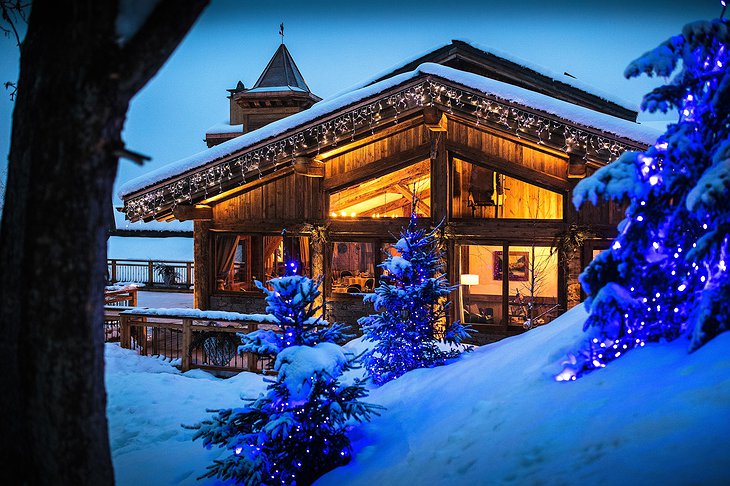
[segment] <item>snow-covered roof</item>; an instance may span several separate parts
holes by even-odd
[[[503,82],[433,63],[424,63],[413,71],[397,75],[384,80],[317,103],[307,110],[297,113],[173,163],[127,182],[119,189],[119,197],[124,197],[247,149],[364,100],[420,77],[434,76],[513,104],[521,105],[532,110],[555,116],[569,123],[600,131],[648,145],[655,141],[660,132],[633,122],[608,115]]]
[[[116,230],[150,232],[150,231],[191,233],[193,230],[193,221],[174,221],[164,222],[152,221],[147,223],[137,222],[132,222],[126,219],[124,213],[113,211]]]
[[[335,97],[348,92],[353,91],[376,82],[391,75],[412,63],[434,52],[459,43],[464,43],[484,53],[498,57],[551,79],[588,93],[632,111],[638,112],[639,106],[616,95],[602,90],[568,75],[557,73],[543,66],[491,47],[465,39],[455,39],[450,42],[438,44],[431,49],[405,59],[393,66],[376,74],[371,77],[335,94]]]
[[[205,131],[206,135],[215,134],[226,134],[243,133],[243,124],[230,124],[229,120],[216,124],[210,127]]]

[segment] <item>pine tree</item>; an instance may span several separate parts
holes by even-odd
[[[321,279],[314,281],[306,277],[294,275],[273,279],[268,282],[271,289],[256,281],[257,286],[266,293],[267,313],[276,317],[280,330],[262,330],[243,336],[241,350],[276,357],[275,368],[278,377],[267,387],[267,393],[241,407],[214,411],[214,417],[193,427],[198,429],[193,440],[202,438],[205,447],[224,447],[230,451],[229,455],[209,466],[203,477],[230,479],[248,486],[269,485],[308,485],[329,470],[349,462],[352,453],[349,440],[345,433],[348,422],[368,420],[380,407],[359,401],[367,395],[363,380],[356,379],[350,386],[339,382],[340,375],[354,366],[352,357],[346,355],[341,347],[333,342],[344,338],[343,328],[336,324],[330,327],[317,315],[322,308],[314,304],[320,293]]]
[[[439,349],[439,341],[458,346],[468,335],[468,328],[457,321],[444,330],[441,339],[437,339],[439,327],[443,328],[450,302],[446,299],[456,287],[449,285],[443,271],[444,254],[438,227],[428,231],[417,227],[416,214],[413,210],[407,230],[401,232],[401,237],[394,247],[400,252],[399,256],[387,255],[387,259],[379,266],[385,271],[374,293],[365,297],[366,301],[372,302],[379,313],[359,319],[367,340],[376,343],[363,357],[366,369],[376,384],[381,384],[399,377],[413,369],[443,365],[447,358],[456,357],[461,351],[453,347],[450,352]]]
[[[677,71],[669,83],[654,90],[644,97],[641,108],[652,112],[678,109],[679,118],[646,152],[628,152],[578,185],[573,196],[577,208],[587,199],[595,203],[600,199],[631,200],[624,219],[619,226],[619,234],[609,250],[602,252],[581,275],[581,284],[590,296],[586,303],[591,313],[585,325],[588,334],[585,342],[557,379],[569,380],[595,369],[648,342],[690,336],[692,351],[730,326],[730,283],[727,266],[730,219],[730,76],[727,69],[730,32],[727,20],[698,21],[685,26],[681,35],[674,36],[631,63],[624,73],[629,78],[643,74],[669,77]]]

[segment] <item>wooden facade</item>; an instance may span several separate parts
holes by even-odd
[[[622,215],[621,208],[605,205],[576,212],[571,202],[574,185],[617,155],[582,151],[554,128],[546,142],[540,133],[481,118],[475,111],[436,101],[383,112],[387,116],[359,131],[354,127],[348,137],[326,137],[269,166],[258,166],[255,176],[233,180],[213,195],[190,189],[191,205],[174,202],[151,213],[135,214],[137,218],[152,217],[163,220],[182,215],[195,221],[195,301],[197,307],[244,312],[264,311],[263,294],[249,283],[282,274],[284,265],[292,265],[298,273],[324,277],[324,298],[329,320],[355,324],[357,318],[372,311],[363,304],[361,293],[371,291],[380,274],[379,263],[395,241],[394,236],[407,224],[413,189],[419,199],[416,209],[423,225],[443,224],[449,282],[466,282],[453,296],[452,319],[465,319],[480,331],[484,342],[524,331],[526,319],[535,325],[547,322],[558,313],[577,304],[581,299],[577,275],[597,251],[606,248]],[[556,241],[576,228],[589,228],[593,237],[571,256],[556,252]],[[575,125],[584,132],[627,148],[643,148],[640,142]],[[374,100],[370,98],[329,114],[329,120]],[[392,93],[402,92],[424,80],[417,78],[390,89]],[[319,119],[278,136],[283,139],[323,121]],[[161,183],[125,198],[125,202],[162,187]],[[556,118],[556,126],[572,128],[570,120]],[[249,148],[233,153],[228,160],[242,156]],[[530,314],[525,313],[525,297],[531,303]],[[376,95],[387,100],[388,91]]]

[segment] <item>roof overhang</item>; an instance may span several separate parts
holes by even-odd
[[[298,157],[315,157],[345,142],[355,141],[421,113],[428,107],[436,107],[448,115],[455,114],[477,125],[483,125],[580,158],[603,165],[615,159],[626,150],[644,150],[648,141],[639,141],[604,131],[528,106],[514,102],[437,75],[421,73],[373,95],[292,127],[276,135],[252,144],[144,188],[122,195],[127,218],[131,220],[171,220],[175,206],[200,204],[253,182],[283,168],[289,168]]]

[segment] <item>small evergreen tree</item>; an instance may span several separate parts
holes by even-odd
[[[275,368],[279,375],[268,387],[267,393],[241,407],[214,411],[214,417],[195,426],[198,430],[193,439],[202,438],[205,447],[226,447],[231,453],[223,459],[214,461],[204,476],[235,480],[248,486],[269,485],[308,485],[326,472],[349,462],[352,453],[349,440],[345,433],[348,420],[366,421],[379,407],[359,401],[367,395],[363,380],[355,379],[352,385],[343,385],[339,380],[341,373],[353,367],[353,362],[335,342],[344,338],[342,326],[322,327],[328,324],[316,315],[322,308],[315,305],[321,281],[294,275],[269,280],[270,290],[257,280],[256,285],[266,293],[267,312],[276,318],[280,330],[262,330],[242,336],[243,345],[238,349],[276,357]]]
[[[668,77],[677,71],[670,83],[654,90],[643,98],[642,109],[653,112],[677,109],[680,117],[646,152],[628,152],[578,185],[574,194],[576,208],[588,199],[595,204],[599,198],[631,201],[624,220],[619,224],[619,233],[610,250],[603,251],[581,275],[581,284],[590,296],[586,303],[591,313],[585,325],[588,335],[579,352],[571,358],[557,380],[571,380],[590,370],[600,368],[630,350],[661,339],[671,340],[683,335],[691,336],[691,351],[730,326],[730,281],[727,270],[730,223],[730,79],[728,71],[730,32],[727,19],[689,23],[680,34],[671,38],[631,63],[624,74],[629,78],[644,74]]]
[[[387,255],[386,260],[379,266],[385,271],[374,293],[366,296],[365,300],[373,303],[378,313],[359,319],[366,339],[376,343],[363,357],[366,369],[376,384],[381,384],[396,378],[413,369],[442,365],[447,358],[458,356],[461,351],[455,347],[450,351],[442,351],[438,345],[439,341],[458,346],[468,335],[468,329],[458,321],[443,329],[449,305],[448,296],[456,287],[449,284],[443,272],[444,253],[438,227],[429,231],[417,228],[417,217],[414,209],[408,226],[395,246],[401,256]],[[442,326],[441,338],[437,339],[439,327]]]

